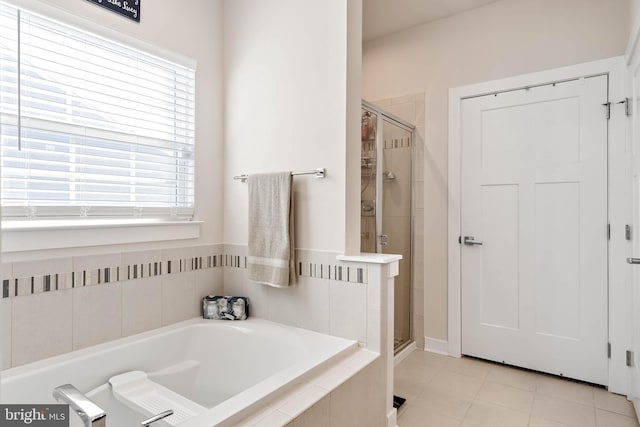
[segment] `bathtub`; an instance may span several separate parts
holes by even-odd
[[[1,381],[1,397],[3,403],[53,403],[52,390],[59,385],[71,383],[107,412],[107,426],[140,425],[140,421],[149,417],[115,394],[116,386],[109,385],[109,380],[121,374],[136,371],[144,372],[151,382],[171,391],[205,409],[179,425],[192,426],[214,426],[241,419],[268,403],[274,394],[286,392],[287,388],[305,382],[307,378],[358,351],[357,342],[253,318],[245,321],[220,321],[193,319],[162,328],[3,371]],[[168,422],[153,423],[153,426],[167,426],[176,424],[175,418],[172,424]],[[71,413],[72,426],[80,424],[77,416]]]

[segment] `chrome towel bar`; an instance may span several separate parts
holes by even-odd
[[[291,172],[291,175],[315,175],[317,179],[318,178],[325,178],[326,174],[326,172],[325,168],[317,168],[317,169],[309,171],[305,171]],[[233,179],[243,181],[241,182],[246,182],[248,179],[249,175],[245,174],[241,174],[243,175],[234,176]]]

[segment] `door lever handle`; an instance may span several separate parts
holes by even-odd
[[[627,257],[627,263],[630,264],[640,264],[640,258]]]
[[[483,245],[483,242],[481,241],[474,240],[474,236],[464,236],[463,244],[473,246],[478,245]]]

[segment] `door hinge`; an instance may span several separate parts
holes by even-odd
[[[609,102],[601,104],[605,107],[606,120],[607,119],[608,121],[611,117],[611,103]]]
[[[607,358],[610,359],[611,359],[611,344],[609,341],[607,344]]]
[[[634,365],[634,352],[629,350],[627,350],[626,353],[626,366],[631,367],[635,366]]]
[[[607,224],[607,239],[610,240],[611,238],[611,225],[609,224]]]
[[[631,99],[627,97],[623,100],[616,103],[619,104],[625,104],[625,115],[629,117],[630,116],[632,115],[632,108]]]
[[[632,240],[632,226],[628,224],[626,225],[625,226],[625,237],[628,241]]]

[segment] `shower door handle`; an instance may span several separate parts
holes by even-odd
[[[388,245],[388,236],[387,234],[383,234],[377,237],[379,237],[379,244],[385,246],[383,245]]]
[[[483,245],[483,242],[481,241],[476,241],[473,236],[464,236],[463,244],[473,246],[479,245]]]

